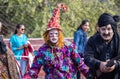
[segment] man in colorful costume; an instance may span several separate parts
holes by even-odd
[[[50,20],[47,26],[47,28],[43,35],[44,36],[45,44],[42,45],[39,49],[37,55],[36,55],[32,66],[29,71],[28,71],[24,77],[25,79],[36,78],[38,77],[38,74],[42,66],[43,66],[43,69],[46,74],[45,75],[45,79],[76,79],[76,73],[78,70],[81,71],[86,77],[87,71],[88,73],[88,68],[84,63],[78,53],[76,49],[76,46],[70,42],[64,40],[63,34],[62,30],[60,26],[60,9],[64,10],[65,12],[67,9],[67,7],[63,4],[58,4],[57,8],[55,9],[53,13],[53,17]]]

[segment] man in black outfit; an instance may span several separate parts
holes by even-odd
[[[98,33],[89,38],[89,39],[85,48],[85,54],[84,58],[85,62],[89,67],[90,70],[89,71],[87,77],[87,79],[120,79],[120,56],[119,58],[120,54],[120,35],[118,33],[117,29],[117,25],[112,15],[108,13],[104,13],[99,17],[98,22]]]

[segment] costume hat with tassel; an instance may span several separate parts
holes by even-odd
[[[61,30],[60,21],[60,12],[61,8],[63,11],[67,11],[67,6],[66,8],[65,4],[61,3],[62,4],[58,4],[56,8],[55,10],[54,8],[53,14],[49,22],[48,23],[46,30],[47,31],[55,28]]]

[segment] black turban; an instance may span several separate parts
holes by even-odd
[[[100,27],[105,26],[109,24],[111,24],[113,29],[116,30],[117,28],[117,24],[114,19],[112,15],[108,13],[104,13],[102,14],[101,14],[98,20],[98,26]]]

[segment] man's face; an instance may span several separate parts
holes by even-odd
[[[108,25],[101,27],[99,27],[99,31],[102,38],[106,41],[110,41],[112,38],[114,34],[112,27],[109,23]]]
[[[59,34],[57,29],[53,29],[49,31],[49,37],[51,42],[54,43],[54,44],[58,42],[58,38]]]

